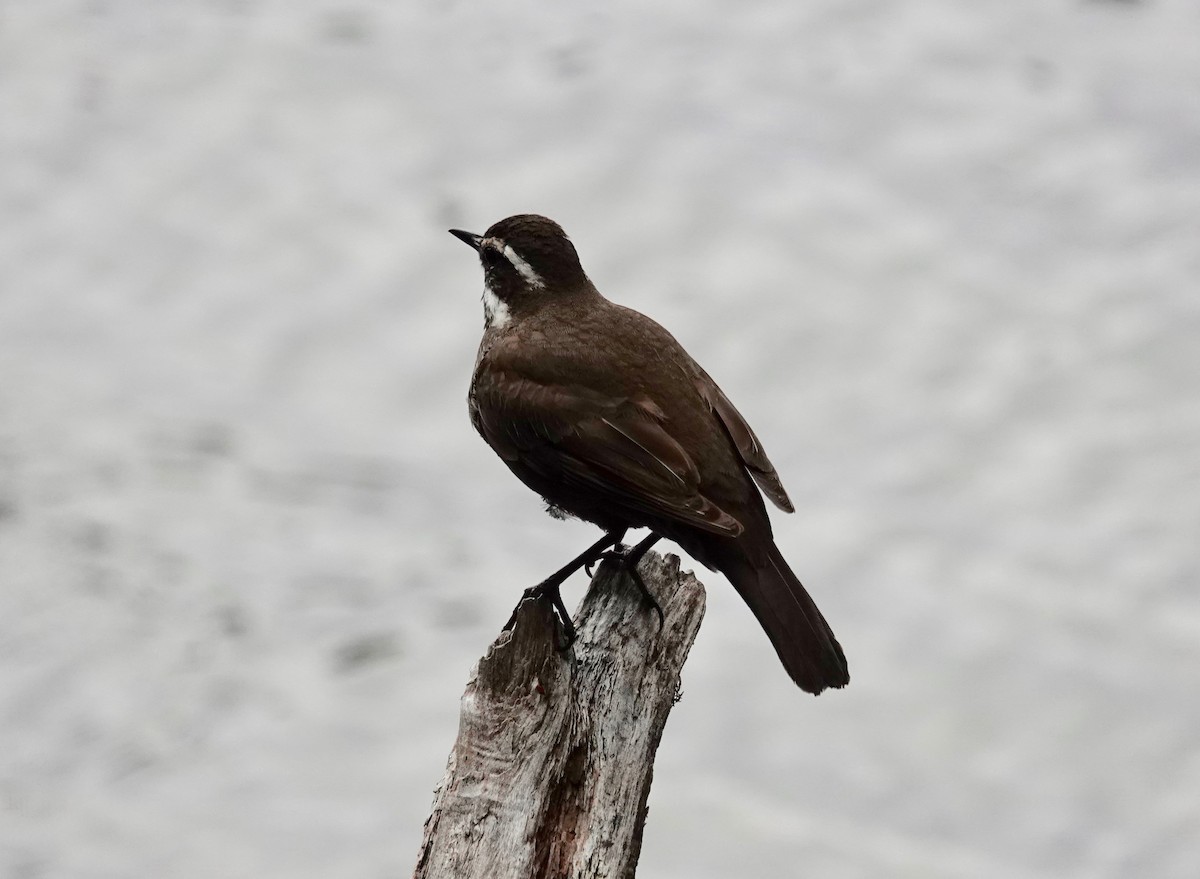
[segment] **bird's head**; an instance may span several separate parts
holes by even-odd
[[[478,251],[484,272],[484,295],[485,319],[489,327],[503,326],[515,312],[535,308],[548,297],[566,295],[590,286],[573,245],[558,223],[540,215],[524,214],[509,217],[493,224],[482,236],[452,228],[451,233]]]

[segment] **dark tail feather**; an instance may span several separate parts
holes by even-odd
[[[798,686],[809,693],[818,694],[827,688],[841,688],[850,681],[845,656],[830,627],[812,599],[790,568],[773,542],[768,540],[769,545],[748,556],[742,541],[735,542],[738,549],[713,562],[731,582],[753,612],[771,641],[785,669]]]

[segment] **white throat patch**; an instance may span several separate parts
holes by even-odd
[[[485,315],[485,328],[501,328],[508,324],[511,316],[508,306],[485,284],[482,298]]]

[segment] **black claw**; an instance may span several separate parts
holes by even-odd
[[[557,647],[560,653],[564,653],[571,648],[577,637],[577,633],[570,615],[566,608],[561,596],[559,587],[556,583],[550,592],[550,596],[564,633],[565,642]]]
[[[557,651],[561,654],[567,653],[573,646],[577,638],[577,632],[573,624],[568,618],[563,626],[564,638],[563,643],[556,645]]]
[[[660,633],[665,625],[665,615],[660,605],[645,583],[637,569],[638,564],[649,549],[660,539],[658,535],[652,534],[636,545],[628,548],[618,544],[612,549],[600,553],[596,560],[608,559],[617,561],[641,593],[644,603],[653,609],[658,617],[658,629]]]
[[[641,593],[643,599],[643,603],[652,608],[657,614],[659,623],[657,631],[661,632],[665,624],[665,617],[661,606],[645,584],[640,574],[635,567],[626,568],[626,573],[638,588]]]
[[[545,582],[537,586],[526,589],[509,619],[503,627],[502,631],[511,631],[514,626],[521,604],[528,599],[538,600],[545,597],[550,599],[555,617],[564,634],[564,642],[555,646],[559,653],[564,653],[572,647],[577,638],[577,631],[561,597],[558,586],[550,582]]]

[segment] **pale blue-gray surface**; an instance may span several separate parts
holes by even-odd
[[[580,548],[593,531],[552,521],[468,427],[463,399],[481,323],[479,267],[446,227],[481,229],[508,213],[537,210],[564,223],[601,290],[662,320],[709,369],[758,429],[799,508],[776,522],[781,545],[832,621],[851,659],[852,687],[814,700],[792,689],[750,616],[719,576],[707,575],[711,607],[659,756],[641,876],[1193,878],[1200,874],[1200,551],[1200,10],[1194,2],[882,2],[608,4],[43,0],[0,4],[0,876],[12,878],[406,876],[453,735],[463,682],[523,588]]]

